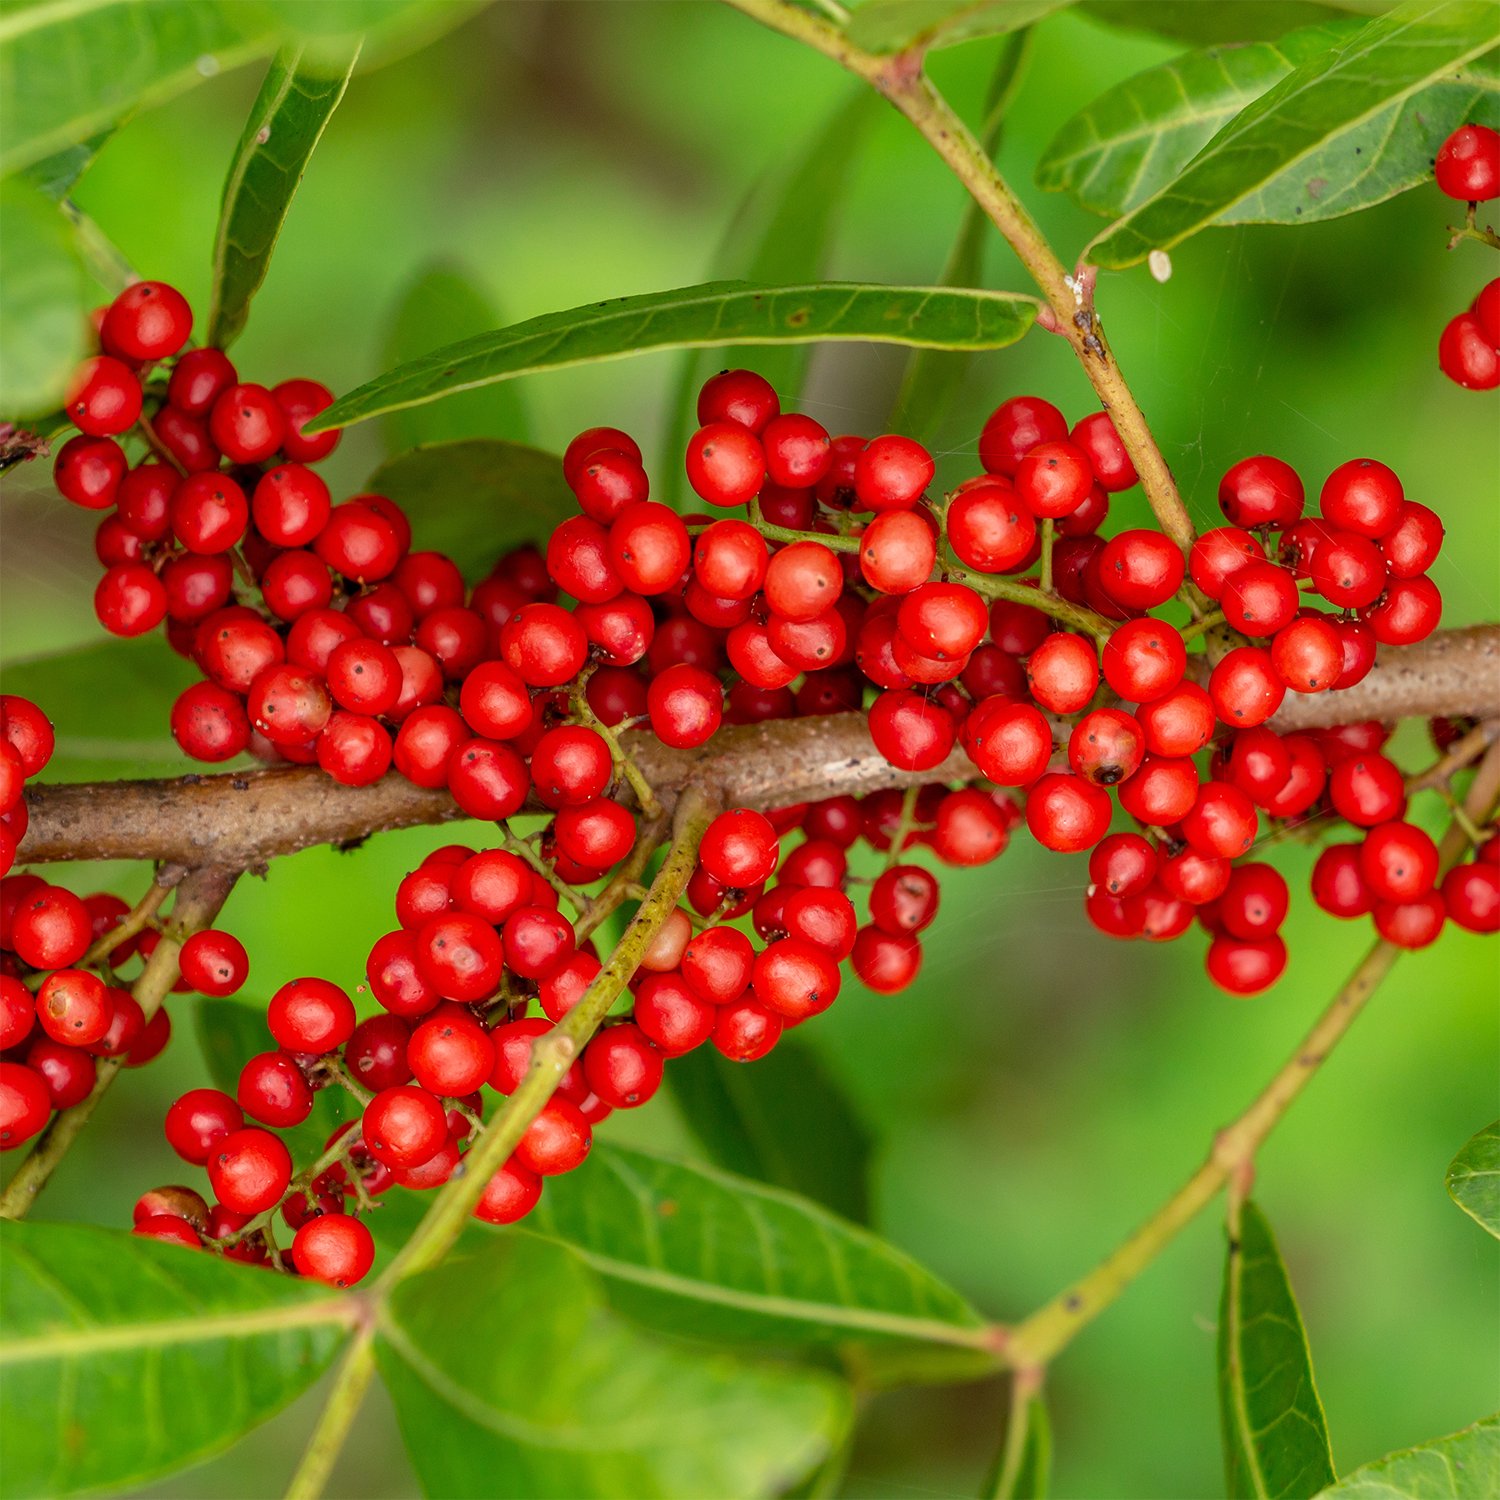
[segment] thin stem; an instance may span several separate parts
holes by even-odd
[[[101,936],[87,951],[76,966],[85,967],[100,962],[117,948],[147,927],[169,894],[182,880],[186,873],[180,866],[170,866],[158,873],[146,893],[132,910],[112,929]]]
[[[1223,611],[1215,611],[1197,619],[1191,624],[1185,627],[1180,633],[1184,643],[1191,641],[1208,632],[1225,621],[1226,617]]]
[[[889,870],[900,862],[905,848],[907,839],[915,824],[917,802],[922,789],[920,785],[915,783],[905,788],[898,824],[885,860],[885,869]]]
[[[1426,771],[1407,781],[1406,790],[1408,794],[1445,785],[1455,773],[1469,765],[1500,737],[1500,720],[1489,720],[1479,725],[1453,744],[1439,760]]]
[[[948,580],[965,584],[976,592],[991,598],[1002,598],[1038,609],[1060,622],[1092,636],[1102,645],[1114,631],[1115,624],[1093,611],[1065,600],[1056,594],[1046,594],[1015,579],[977,573],[958,567],[944,568],[944,575]]]
[[[662,815],[663,809],[655,791],[622,745],[614,728],[604,723],[593,710],[586,697],[586,685],[595,668],[591,665],[581,672],[570,693],[573,714],[586,726],[594,730],[608,746],[617,775],[623,775],[635,793],[638,804],[646,818],[655,819]]]
[[[1010,1500],[1014,1496],[1030,1433],[1031,1404],[1042,1388],[1042,1370],[1038,1368],[1016,1369],[1011,1377],[1006,1430],[1003,1443],[995,1462],[995,1467],[982,1493],[991,1500]]]
[[[418,1228],[375,1286],[378,1295],[406,1277],[438,1264],[457,1241],[491,1177],[502,1166],[625,987],[643,955],[675,907],[696,864],[699,841],[719,807],[716,799],[691,786],[680,796],[675,814],[673,847],[612,956],[577,1003],[554,1029],[533,1043],[531,1069],[465,1158],[462,1167],[442,1190]]]
[[[590,905],[589,898],[562,880],[529,842],[516,836],[505,821],[498,821],[497,826],[502,834],[502,846],[508,851],[527,862],[534,870],[544,878],[560,898],[567,900],[581,917],[587,913]]]
[[[207,866],[189,873],[180,883],[174,909],[161,938],[131,992],[149,1022],[180,975],[179,958],[182,944],[189,935],[211,925],[233,888],[240,872]],[[97,1063],[95,1088],[80,1103],[57,1113],[38,1138],[0,1198],[0,1217],[15,1219],[23,1218],[116,1079],[124,1060],[110,1057]]]
[[[375,1369],[373,1345],[374,1327],[370,1322],[356,1333],[334,1378],[334,1384],[307,1446],[285,1493],[286,1500],[314,1500],[321,1495],[358,1412]]]
[[[1048,318],[1037,320],[1068,339],[1129,454],[1159,525],[1186,553],[1196,535],[1173,478],[1110,351],[1093,304],[1093,268],[1081,268],[1078,276],[1070,276],[1034,221],[995,168],[978,141],[922,72],[920,55],[909,52],[877,57],[854,46],[840,30],[787,0],[727,0],[731,4],[767,26],[815,48],[872,85],[908,118],[978,202],[1025,266],[1048,301]]]
[[[185,467],[160,439],[143,411],[138,418],[138,423],[153,453],[176,470],[180,476],[186,477],[187,471]]]
[[[1003,1356],[1016,1367],[1044,1365],[1129,1285],[1217,1193],[1226,1182],[1244,1177],[1260,1146],[1331,1053],[1403,951],[1383,940],[1377,941],[1280,1071],[1235,1123],[1218,1133],[1207,1160],[1180,1190],[1099,1266],[1006,1333],[1002,1348]],[[1500,745],[1490,747],[1469,791],[1465,809],[1471,822],[1485,823],[1500,793]],[[1455,820],[1439,847],[1439,879],[1458,862],[1471,842],[1466,830]]]
[[[1050,517],[1045,517],[1042,524],[1040,564],[1040,589],[1043,594],[1050,596],[1053,592],[1053,551],[1056,532],[1055,521]]]

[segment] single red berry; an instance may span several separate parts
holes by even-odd
[[[938,858],[948,865],[968,867],[986,863],[1001,854],[1008,845],[1010,828],[1019,820],[1011,803],[999,794],[977,788],[966,788],[947,794],[938,805],[935,816],[935,825],[926,840]]]
[[[1189,573],[1194,583],[1203,593],[1216,602],[1220,600],[1229,581],[1242,569],[1264,561],[1265,554],[1259,542],[1248,532],[1238,527],[1226,526],[1204,532],[1195,540],[1189,556]]]
[[[35,1018],[35,1002],[31,993],[21,981],[8,974],[0,975],[0,1050],[7,1050],[23,1042],[33,1029]]]
[[[349,579],[361,583],[372,583],[388,577],[397,567],[403,552],[399,530],[389,519],[372,506],[355,499],[334,506],[325,525],[313,543],[313,551],[331,569]]]
[[[752,969],[751,983],[757,1002],[786,1019],[800,1020],[827,1009],[837,997],[841,985],[837,962],[826,952],[805,940],[789,937],[771,945],[757,956]]]
[[[193,934],[186,940],[179,955],[179,964],[183,980],[198,993],[218,997],[230,996],[244,985],[249,973],[249,961],[245,948],[232,934],[212,929]],[[294,1051],[328,1050],[293,1046]]]
[[[759,433],[765,453],[768,477],[775,483],[785,487],[806,488],[817,484],[829,472],[833,457],[830,437],[825,428],[811,418],[798,414],[785,414],[772,417]]]
[[[633,816],[620,804],[604,796],[585,803],[561,808],[554,822],[553,835],[557,847],[566,857],[585,869],[602,871],[610,868],[628,855],[635,843],[636,829]]]
[[[193,1089],[182,1095],[167,1111],[164,1128],[167,1142],[181,1158],[195,1165],[205,1165],[221,1139],[243,1129],[244,1117],[241,1108],[230,1096],[216,1089]]]
[[[168,385],[168,400],[173,407],[190,417],[202,419],[208,416],[219,396],[238,382],[238,376],[234,366],[220,349],[213,348],[185,350],[176,361]]]
[[[1371,539],[1380,539],[1396,525],[1404,495],[1400,480],[1390,468],[1372,459],[1355,459],[1342,464],[1331,473],[1323,486],[1320,497],[1320,512],[1334,531],[1353,533]]]
[[[1387,645],[1411,645],[1423,640],[1437,628],[1442,616],[1442,596],[1436,585],[1425,574],[1414,578],[1391,580],[1380,603],[1361,610],[1361,620],[1372,630],[1379,643]],[[1339,686],[1345,685],[1341,676]]]
[[[243,383],[226,389],[216,401],[208,419],[208,430],[214,444],[235,463],[248,464],[263,462],[281,447],[287,432],[286,415],[273,393],[263,386]]]
[[[1066,421],[1059,409],[1040,398],[1023,396],[1009,399],[996,409],[986,421],[979,440],[979,456],[986,471],[1014,478],[1023,458],[1039,445],[1066,440],[1070,434]]]
[[[1285,969],[1287,958],[1285,942],[1277,935],[1251,941],[1220,934],[1214,938],[1205,954],[1205,968],[1211,981],[1222,990],[1233,995],[1257,994],[1275,983]]]
[[[274,1039],[289,1052],[320,1054],[329,1052],[344,1044],[355,1030],[355,1009],[346,992],[329,981],[312,977],[296,979],[282,986],[271,999],[267,1015],[267,1024]]]
[[[123,450],[110,438],[81,435],[69,439],[58,451],[53,470],[54,483],[61,494],[72,503],[83,508],[101,510],[113,505],[128,475],[128,464]]]
[[[158,441],[178,464],[189,474],[218,469],[222,454],[211,437],[207,420],[195,419],[171,405],[160,407],[153,420],[153,427]]]
[[[689,441],[686,452],[686,471],[689,482],[696,493],[711,504],[731,506],[745,503],[758,492],[765,478],[765,456],[759,440],[749,428],[734,421],[715,421],[700,428]]]
[[[761,376],[749,370],[737,369],[722,371],[705,382],[697,398],[697,417],[700,425],[726,422],[739,424],[758,436],[780,412],[780,403],[774,388]]]
[[[1192,806],[1180,819],[1182,834],[1197,852],[1207,857],[1234,859],[1248,851],[1254,842],[1258,824],[1256,809],[1248,797],[1236,787],[1220,781],[1209,781],[1201,786]]]
[[[1458,201],[1479,202],[1500,196],[1500,134],[1485,125],[1466,124],[1455,130],[1439,149],[1434,166],[1437,184],[1442,192]]]
[[[310,1114],[313,1104],[313,1094],[301,1070],[290,1056],[281,1052],[267,1052],[251,1058],[240,1071],[236,1094],[237,1102],[247,1115],[277,1128],[286,1128],[300,1124]]]
[[[869,898],[870,918],[876,927],[897,937],[923,931],[935,917],[939,906],[940,892],[937,880],[929,871],[917,865],[895,865],[881,874],[871,888]]]
[[[965,491],[950,503],[947,519],[949,541],[956,555],[967,566],[982,572],[1003,572],[1022,564],[1037,541],[1037,520],[1018,498],[1011,486],[997,480]],[[871,548],[867,531],[861,556]]]
[[[1183,681],[1162,695],[1142,703],[1136,714],[1145,736],[1147,750],[1154,755],[1174,758],[1193,755],[1207,743],[1213,734],[1216,718],[1213,702],[1204,688],[1193,682]],[[1107,674],[1113,636],[1104,653]],[[1130,629],[1142,622],[1121,628]]]
[[[1329,690],[1337,684],[1344,667],[1344,646],[1340,633],[1330,621],[1314,616],[1305,616],[1293,620],[1277,632],[1271,646],[1272,666],[1279,680],[1296,692],[1313,693]]]
[[[909,771],[930,769],[945,760],[955,744],[957,730],[952,714],[942,706],[913,690],[890,690],[881,694],[869,711],[868,726],[877,750],[895,767]]]
[[[166,1214],[147,1216],[136,1222],[131,1231],[133,1235],[196,1250],[202,1247],[198,1231],[183,1218]]]
[[[144,634],[155,629],[166,615],[169,603],[167,590],[149,566],[138,562],[123,562],[110,567],[99,582],[94,595],[94,608],[100,623],[112,634],[128,638]]]
[[[13,1150],[37,1134],[47,1124],[52,1108],[47,1087],[41,1076],[25,1065],[12,1061],[0,1061],[0,1151]]]
[[[498,987],[507,955],[493,926],[467,913],[451,913],[431,920],[421,928],[416,937],[416,958],[422,978],[444,998],[467,1003],[487,999]]]
[[[1182,682],[1187,662],[1186,648],[1180,633],[1168,623],[1150,618],[1128,621],[1113,632],[1104,647],[1101,657],[1103,673],[1110,687],[1126,701],[1149,704],[1176,690]]]
[[[871,925],[859,930],[852,949],[851,966],[855,974],[866,987],[880,994],[898,993],[908,987],[916,978],[922,963],[922,946],[916,934],[894,935]]]
[[[66,387],[64,407],[70,420],[86,435],[94,437],[112,436],[124,433],[134,426],[141,414],[142,398],[140,383],[131,369],[119,360],[103,355],[84,360],[73,373]]]
[[[63,1043],[48,1035],[32,1037],[25,1054],[25,1064],[41,1078],[46,1088],[50,1105],[54,1109],[69,1109],[79,1104],[93,1092],[97,1078],[97,1067],[93,1056],[86,1049]]]
[[[493,925],[499,925],[522,906],[529,905],[532,885],[530,868],[519,857],[503,850],[487,850],[474,854],[452,869],[451,886],[451,902],[458,909],[482,917]],[[442,914],[434,910],[430,915]]]
[[[1275,796],[1290,774],[1292,762],[1291,752],[1274,731],[1262,726],[1240,731],[1235,737],[1228,764],[1228,780],[1259,806],[1264,806]]]
[[[789,896],[782,909],[782,919],[788,936],[813,944],[838,962],[848,957],[855,939],[857,923],[853,905],[842,892],[826,888],[800,887]]]
[[[1248,529],[1265,526],[1281,528],[1291,525],[1301,517],[1305,501],[1304,487],[1294,469],[1283,461],[1269,456],[1257,456],[1241,460],[1226,472],[1219,486],[1219,504],[1232,526]]]
[[[1371,626],[1360,620],[1339,619],[1333,622],[1341,642],[1343,666],[1333,688],[1340,689],[1353,686],[1363,680],[1374,666],[1377,652],[1377,638]]]
[[[1045,771],[1053,749],[1052,730],[1039,710],[1028,704],[997,697],[984,700],[968,718],[963,729],[964,748],[981,772],[991,781],[1001,786],[1025,786],[1036,780]]]
[[[291,1250],[292,1259],[300,1275],[339,1288],[355,1285],[367,1274],[374,1260],[375,1248],[370,1231],[357,1219],[344,1213],[330,1213],[311,1219],[298,1229]]]
[[[473,1212],[475,1217],[485,1222],[498,1225],[513,1223],[525,1217],[539,1200],[542,1189],[542,1178],[513,1155],[491,1178]]]
[[[528,1128],[518,1144],[515,1155],[521,1164],[541,1176],[555,1175],[576,1169],[587,1156],[592,1143],[592,1131],[577,1105],[555,1094],[547,1102]]]
[[[157,281],[137,281],[119,294],[106,313],[101,335],[108,346],[133,359],[144,361],[156,361],[171,357],[185,344],[191,332],[192,314],[186,299],[169,284]]]
[[[1033,836],[1046,847],[1057,852],[1074,853],[1090,848],[1102,839],[1108,828],[1113,809],[1107,792],[1076,776],[1063,773],[1049,773],[1038,780],[1027,795],[1026,814],[1027,825]]]
[[[1228,886],[1233,867],[1230,860],[1203,856],[1189,846],[1161,861],[1154,877],[1162,889],[1175,899],[1200,907],[1219,900]]]
[[[1145,752],[1144,735],[1138,720],[1118,709],[1099,709],[1085,715],[1073,729],[1068,746],[1069,762],[1075,774],[1096,786],[1112,786],[1129,778],[1139,768]]]
[[[854,486],[856,495],[863,508],[876,512],[909,508],[916,504],[931,481],[935,471],[935,462],[925,447],[910,438],[892,434],[875,438],[857,455],[854,468]]]
[[[1259,940],[1272,936],[1284,922],[1289,906],[1289,894],[1286,882],[1279,872],[1269,865],[1251,862],[1234,867],[1218,907],[1219,920],[1230,935],[1246,940]]]
[[[423,1021],[413,1030],[407,1050],[407,1062],[420,1086],[433,1095],[446,1098],[459,1098],[471,1093],[488,1080],[495,1066],[496,1050],[491,1038],[477,1022],[469,1019],[439,1015]]]
[[[637,1024],[625,1022],[607,1028],[596,1035],[585,1048],[582,1057],[583,1076],[593,1092],[611,1108],[634,1108],[646,1103],[656,1092],[662,1081],[664,1058]]]
[[[18,957],[33,968],[50,970],[67,969],[83,957],[91,942],[92,926],[90,914],[80,898],[61,887],[44,885],[24,895],[15,908],[10,924],[9,945]]]
[[[1293,573],[1275,563],[1262,562],[1251,564],[1235,572],[1224,586],[1222,604],[1226,619],[1231,627],[1253,637],[1271,636],[1290,623],[1297,613],[1300,599]]]
[[[1265,722],[1276,712],[1285,697],[1286,687],[1277,673],[1270,653],[1258,647],[1239,647],[1226,654],[1212,670],[1208,690],[1218,716],[1224,723],[1237,728],[1248,728]]]
[[[1015,492],[1018,499],[1034,516],[1056,518],[1070,515],[1086,500],[1095,481],[1095,476],[1087,454],[1069,441],[1044,442],[1028,452],[1015,471]]]
[[[780,549],[770,560],[764,580],[765,601],[776,614],[788,620],[804,623],[818,618],[836,602],[842,591],[843,575],[837,555],[821,543],[810,541],[792,543]]]
[[[588,644],[583,628],[569,612],[554,604],[539,602],[523,606],[505,623],[500,636],[501,653],[506,663],[521,680],[531,686],[552,687],[569,681],[578,674],[587,656]]]
[[[1448,873],[1443,882],[1441,892],[1447,914],[1456,923],[1470,932],[1490,934],[1500,931],[1500,872],[1493,863],[1476,862],[1457,866]]]
[[[1328,794],[1336,812],[1348,822],[1367,828],[1403,817],[1406,807],[1406,798],[1403,779],[1398,768],[1385,756],[1372,753],[1347,757],[1333,765],[1329,775]]]
[[[1312,561],[1311,576],[1314,585],[1321,596],[1342,609],[1357,609],[1375,602],[1386,586],[1386,570],[1383,556],[1373,541],[1351,532],[1338,532],[1330,536],[1318,549]]]
[[[190,475],[174,492],[170,507],[171,526],[176,537],[188,551],[206,555],[225,551],[239,542],[245,533],[249,517],[249,504],[239,486],[226,476],[216,473]]]
[[[893,510],[878,514],[861,535],[860,565],[863,577],[870,586],[886,594],[905,594],[928,579],[936,558],[936,540],[933,530],[920,513],[909,510]]]
[[[1411,902],[1397,903],[1377,901],[1373,910],[1374,925],[1382,938],[1402,949],[1413,950],[1429,946],[1439,936],[1447,914],[1441,893],[1433,891]]]
[[[320,477],[301,464],[284,463],[266,472],[256,485],[251,507],[257,531],[277,547],[301,548],[313,543],[328,522],[333,510],[328,487]]]
[[[556,911],[536,906],[521,909],[508,918],[503,928],[504,960],[515,973],[526,979],[542,979],[561,968],[572,955],[575,945],[573,929]]]
[[[750,982],[755,956],[748,938],[736,930],[725,926],[713,926],[695,934],[684,948],[681,964],[683,978],[696,995],[709,1003],[720,1006],[730,1004],[742,996]]]
[[[810,839],[785,855],[780,868],[780,878],[783,882],[832,888],[840,887],[847,872],[848,859],[843,847],[820,840]],[[893,806],[892,830],[900,817],[901,793],[893,793],[888,806]],[[927,821],[928,806],[919,800],[919,821]],[[862,830],[867,840],[872,841],[870,824],[866,821]],[[888,837],[880,847],[889,848]]]
[[[1378,545],[1384,558],[1388,575],[1400,579],[1414,578],[1426,572],[1438,556],[1444,537],[1444,529],[1441,519],[1431,509],[1416,502],[1406,501],[1401,505],[1395,525],[1381,537]]]
[[[762,813],[742,808],[721,813],[711,822],[700,844],[699,859],[710,875],[722,885],[743,888],[763,882],[775,871],[780,856],[779,843],[775,830]]]
[[[211,1232],[211,1215],[209,1207],[201,1195],[191,1188],[179,1185],[169,1185],[146,1191],[137,1201],[132,1212],[133,1223],[139,1224],[145,1219],[160,1215],[170,1215],[186,1222],[199,1231]]]
[[[652,730],[663,743],[676,748],[692,748],[707,741],[717,730],[722,719],[723,689],[718,680],[699,668],[685,664],[677,664],[658,674],[648,687],[647,702]]]
[[[1090,880],[1110,896],[1121,900],[1141,894],[1149,886],[1157,871],[1158,859],[1156,852],[1145,838],[1136,833],[1120,833],[1107,836],[1090,853],[1089,870]],[[874,912],[872,891],[872,917]]]
[[[1031,654],[1027,666],[1027,675],[1033,697],[1043,707],[1060,714],[1071,714],[1085,706],[1097,690],[1099,675],[1098,658],[1094,648],[1080,636],[1059,632],[1046,637]]]
[[[354,1079],[364,1087],[376,1093],[408,1082],[413,1075],[406,1055],[411,1033],[407,1022],[394,1014],[374,1016],[355,1027],[344,1047],[344,1066]]]
[[[393,747],[393,763],[401,775],[418,786],[433,789],[450,784],[450,769],[454,759],[471,738],[460,714],[444,705],[435,704],[414,710],[402,722]]]
[[[1426,895],[1435,884],[1438,868],[1438,850],[1431,838],[1419,827],[1398,819],[1371,827],[1360,847],[1360,866],[1365,884],[1377,901],[1408,902]]]
[[[427,1162],[441,1150],[449,1138],[446,1114],[440,1100],[417,1086],[398,1085],[378,1092],[364,1110],[360,1129],[366,1148],[374,1158],[394,1170],[407,1170]]]
[[[417,935],[403,930],[384,935],[373,945],[367,958],[366,971],[372,994],[378,1003],[394,1015],[409,1019],[424,1014],[436,1006],[441,998],[437,990],[427,978],[419,959]]]
[[[637,594],[624,592],[604,604],[592,605],[580,604],[575,611],[575,617],[582,626],[591,645],[597,648],[605,665],[627,666],[639,661],[648,651],[655,633],[655,619],[649,604]],[[694,610],[694,595],[697,586],[695,579],[689,583],[686,599],[690,611]],[[751,604],[733,604],[733,611],[748,614]],[[728,623],[740,623],[736,617]]]
[[[522,808],[531,785],[523,759],[510,744],[474,738],[456,747],[448,761],[447,785],[459,807],[472,818],[496,821],[510,817]]]

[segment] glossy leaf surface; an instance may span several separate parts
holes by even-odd
[[[1319,1494],[1319,1500],[1492,1500],[1500,1491],[1500,1415],[1486,1417],[1458,1432],[1412,1448],[1395,1452],[1360,1468]]]
[[[1206,45],[1277,40],[1300,28],[1335,21],[1351,13],[1369,17],[1393,8],[1386,0],[1350,0],[1346,3],[1321,4],[1308,0],[1236,0],[1230,4],[1206,4],[1201,0],[1079,0],[1076,10],[1112,25]]]
[[[1476,1134],[1452,1160],[1445,1175],[1446,1188],[1454,1201],[1492,1235],[1500,1239],[1500,1122],[1496,1122]]]

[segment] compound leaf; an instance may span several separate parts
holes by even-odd
[[[455,262],[441,261],[427,265],[414,277],[400,299],[385,346],[385,363],[392,368],[467,338],[495,329],[502,319],[470,270]],[[527,415],[519,387],[507,382],[453,396],[441,404],[392,412],[382,423],[389,451],[399,454],[418,445],[478,437],[500,438],[523,444],[528,436]]]
[[[607,1280],[611,1302],[632,1317],[668,1332],[699,1338],[778,1344],[836,1343],[848,1346],[947,1346],[970,1371],[994,1367],[985,1322],[966,1300],[897,1248],[800,1196],[704,1166],[601,1144],[580,1170],[552,1180],[525,1228],[567,1244]]]
[[[314,62],[307,58],[308,45],[301,41],[286,44],[273,59],[251,111],[226,177],[215,244],[207,342],[214,347],[228,348],[243,330],[249,315],[249,303],[264,281],[273,249],[308,161],[344,91],[361,47],[356,39],[336,66],[325,56]]]
[[[789,1037],[752,1069],[730,1061],[713,1048],[699,1048],[676,1060],[666,1074],[675,1104],[710,1159],[725,1170],[804,1194],[858,1224],[869,1222],[868,1170],[871,1142],[866,1130],[814,1051]]]
[[[1245,1201],[1231,1226],[1219,1318],[1218,1380],[1227,1492],[1232,1500],[1306,1500],[1335,1478],[1323,1409],[1315,1385],[1305,1333],[1287,1273],[1268,1222],[1253,1202]]]
[[[710,275],[716,280],[738,277],[764,285],[811,283],[822,277],[827,263],[833,227],[842,208],[854,164],[882,104],[879,94],[860,83],[796,160],[767,172],[751,189],[730,222],[712,260]],[[788,398],[803,385],[809,352],[805,345],[762,346],[724,349],[713,360],[696,348],[683,356],[665,449],[663,490],[669,499],[681,493],[682,456],[689,433],[696,427],[696,391],[713,368],[753,368]]]
[[[855,10],[845,29],[851,41],[868,52],[883,54],[909,50],[926,51],[989,35],[1002,34],[1024,28],[1071,4],[1073,0],[965,0],[956,4],[951,0],[867,0]]]
[[[411,1460],[427,1494],[444,1496],[611,1497],[625,1494],[676,1497],[772,1495],[816,1465],[839,1443],[851,1420],[848,1388],[828,1374],[808,1369],[762,1365],[659,1341],[633,1328],[604,1307],[596,1282],[565,1249],[521,1234],[498,1238],[484,1250],[409,1279],[396,1287],[376,1345],[379,1367],[391,1393]]]
[[[255,0],[107,0],[82,6],[67,0],[48,0],[23,7],[9,7],[0,19],[0,92],[6,99],[6,145],[0,156],[0,169],[7,173],[41,160],[114,125],[134,110],[160,104],[226,70],[272,52],[280,37],[283,23],[273,7]]]
[[[477,438],[421,446],[383,463],[369,478],[365,490],[389,496],[405,510],[413,524],[414,546],[448,554],[472,580],[483,576],[502,552],[527,541],[543,545],[555,526],[578,509],[563,476],[559,457],[519,443],[489,438]]]
[[[616,299],[550,314],[453,345],[387,373],[344,396],[306,425],[309,435],[517,375],[616,358],[648,350],[757,343],[880,342],[919,347],[982,349],[1003,347],[1020,339],[1035,320],[1037,299],[1001,292],[843,283],[790,286],[762,286],[741,282],[724,282]]]
[[[1450,1164],[1445,1175],[1445,1184],[1450,1195],[1459,1206],[1492,1235],[1500,1239],[1500,1122],[1496,1122],[1476,1134],[1459,1152]]]
[[[25,178],[13,177],[0,184],[0,211],[5,227],[5,275],[0,284],[0,412],[9,419],[42,416],[60,407],[70,373],[87,352],[86,279],[73,227],[52,198]]]
[[[1173,179],[1231,118],[1296,68],[1362,27],[1363,21],[1350,17],[1330,24],[1303,28],[1276,41],[1197,50],[1139,74],[1106,92],[1063,125],[1038,161],[1034,179],[1043,190],[1067,192],[1080,206],[1111,217],[1134,209]]]
[[[1500,1413],[1480,1420],[1458,1432],[1406,1450],[1397,1451],[1356,1470],[1319,1494],[1318,1500],[1492,1500],[1500,1491]]]
[[[336,1354],[355,1312],[352,1302],[325,1287],[115,1230],[76,1224],[7,1221],[0,1236],[0,1296],[6,1315],[0,1346],[0,1444],[4,1448],[7,1495],[60,1496],[127,1488],[207,1458],[273,1414],[313,1382]]]
[[[1483,105],[1488,114],[1495,101],[1493,59],[1478,62],[1500,39],[1500,8],[1480,0],[1413,0],[1298,68],[1232,118],[1177,177],[1103,233],[1085,251],[1086,258],[1100,267],[1117,269],[1139,263],[1154,249],[1168,249],[1208,225],[1250,222],[1304,223],[1339,216],[1375,204],[1426,179],[1437,147],[1454,124]]]

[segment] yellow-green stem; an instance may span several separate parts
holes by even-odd
[[[373,1325],[366,1324],[357,1331],[335,1375],[332,1389],[297,1468],[285,1493],[285,1500],[314,1500],[321,1495],[359,1409],[375,1369]]]

